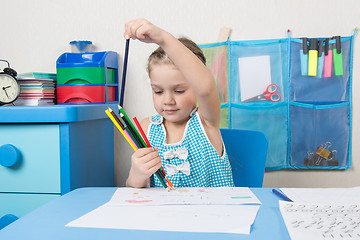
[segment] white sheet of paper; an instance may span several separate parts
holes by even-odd
[[[254,221],[260,205],[175,205],[153,206],[115,206],[110,204],[106,204],[73,221],[66,225],[68,227],[108,228],[115,229],[130,229],[147,230],[168,231],[191,232],[217,232],[226,233],[249,234],[251,226]]]
[[[282,192],[295,202],[316,203],[341,203],[343,204],[360,203],[360,187],[354,187],[352,188],[281,188]]]
[[[312,203],[292,202],[279,201],[280,210],[290,236],[292,240],[302,240],[304,239],[308,240],[331,239],[359,239],[360,233],[359,223],[360,215],[360,209],[359,204],[324,204],[320,203],[316,204]]]
[[[246,57],[242,57],[238,59],[240,84],[241,102],[261,94],[265,91],[267,86],[271,84],[271,74],[270,55],[263,55],[265,56]]]
[[[110,228],[117,229],[129,229],[171,231],[196,232],[215,232],[230,233],[249,234],[251,226],[255,219],[261,203],[252,192],[249,188],[235,188],[225,187],[223,188],[179,188],[169,192],[162,188],[118,188],[109,202],[103,205],[66,225],[68,227]]]
[[[261,203],[249,188],[243,187],[220,187],[216,188],[177,188],[174,190],[169,192],[163,188],[118,188],[111,199],[109,203],[115,205],[127,205],[131,206],[138,205],[177,205],[181,204],[192,205],[227,204],[261,204]]]

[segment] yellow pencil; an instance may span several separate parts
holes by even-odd
[[[105,112],[112,121],[114,124],[122,134],[134,150],[135,151],[137,151],[137,148],[131,141],[125,133],[121,127],[117,122],[115,119],[108,110],[105,110]]]

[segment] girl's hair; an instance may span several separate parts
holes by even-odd
[[[173,64],[173,63],[165,52],[161,47],[159,47],[149,56],[148,61],[147,70],[150,75],[151,67],[153,64],[164,63],[168,63]],[[178,38],[178,40],[190,50],[206,65],[206,59],[202,51],[198,46],[196,43],[189,39],[184,37]]]

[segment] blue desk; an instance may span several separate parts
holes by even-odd
[[[0,231],[0,239],[9,239],[13,240],[22,239],[33,240],[46,239],[59,240],[84,239],[88,240],[95,239],[104,239],[108,240],[115,239],[143,239],[150,240],[169,239],[176,240],[193,239],[197,240],[202,239],[210,240],[245,239],[290,239],[288,232],[282,218],[278,205],[279,198],[273,193],[270,188],[251,188],[262,203],[252,228],[251,235],[212,233],[165,232],[156,231],[134,230],[108,229],[83,228],[65,227],[65,225],[71,221],[76,219],[109,201],[117,188],[108,187],[98,188],[83,188],[77,189],[58,198],[23,217],[6,227]]]
[[[87,104],[65,105],[33,106],[6,106],[0,108],[0,157],[0,229],[9,223],[12,219],[20,218],[38,207],[75,189],[82,187],[114,187],[114,125],[104,112],[108,106],[115,110],[118,105],[114,104]],[[4,150],[9,149],[9,145],[15,154],[8,154]]]

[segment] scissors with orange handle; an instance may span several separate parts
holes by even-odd
[[[275,91],[279,90],[277,84],[273,84],[275,83],[268,85],[264,93],[248,99],[242,102],[245,102],[243,103],[250,102],[260,100],[269,100],[273,102],[277,102],[280,101],[281,97],[281,95]]]

